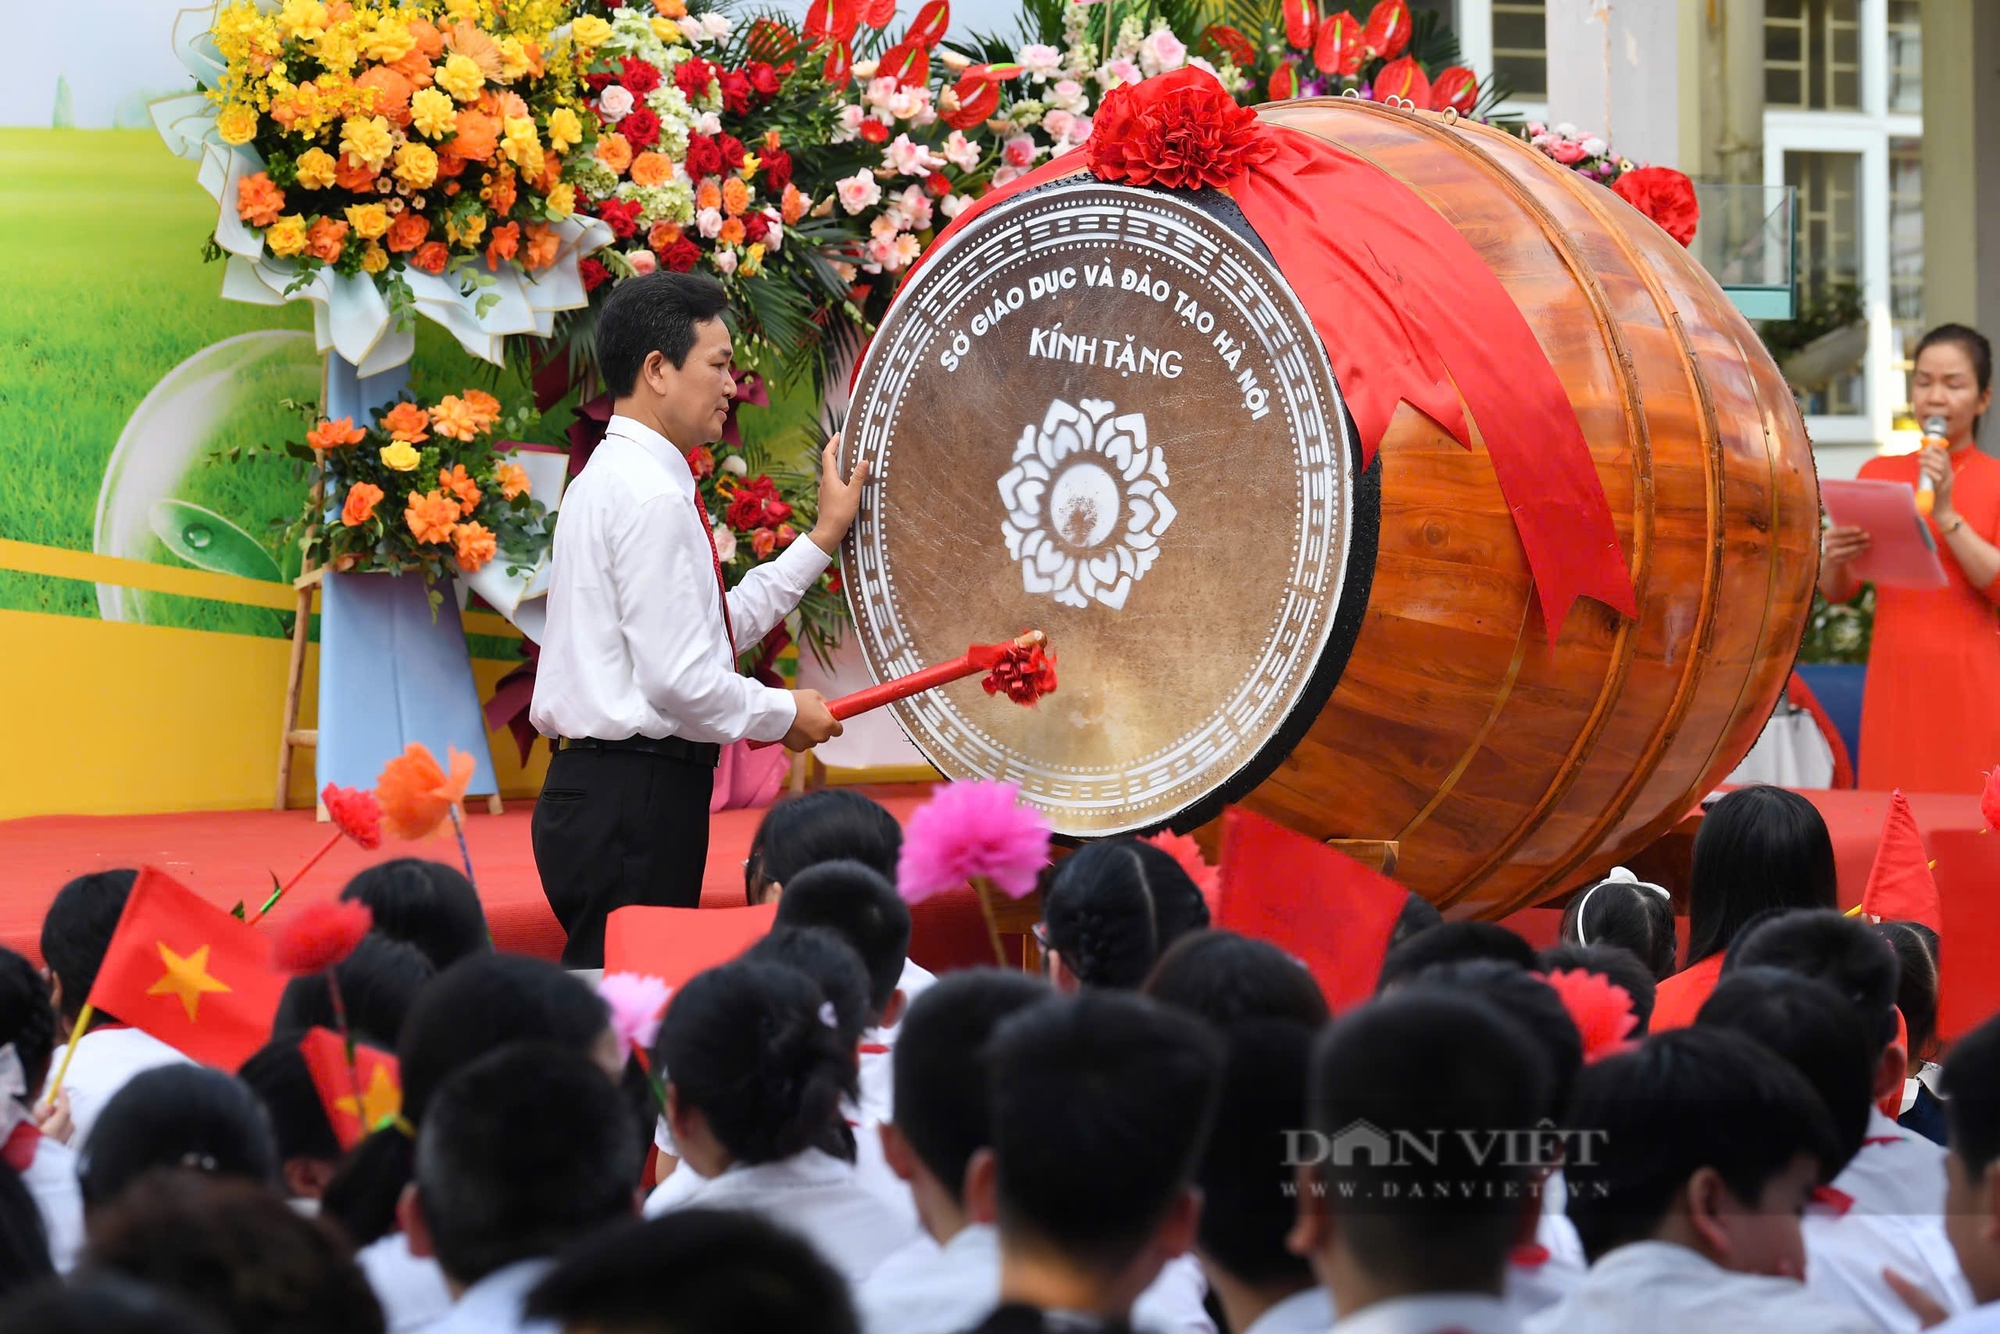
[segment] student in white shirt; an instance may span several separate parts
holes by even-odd
[[[84,1239],[82,1200],[76,1174],[76,1157],[64,1144],[40,1132],[34,1114],[51,1066],[56,1018],[47,985],[24,957],[0,948],[0,1100],[0,1157],[16,1174],[39,1208],[49,1255],[58,1274],[71,1271]]]
[[[1546,1170],[1541,1143],[1505,1132],[1532,1128],[1549,1105],[1549,1066],[1536,1041],[1500,1007],[1483,999],[1418,982],[1349,1013],[1322,1036],[1313,1055],[1307,1125],[1315,1134],[1289,1146],[1298,1173],[1299,1213],[1290,1244],[1307,1258],[1338,1309],[1337,1334],[1513,1334],[1520,1325],[1501,1298],[1510,1251],[1533,1235],[1541,1211],[1534,1187]],[[1478,1151],[1498,1132],[1507,1147],[1499,1153]]]
[[[1602,1060],[1583,1071],[1569,1112],[1568,1211],[1593,1265],[1581,1285],[1558,1306],[1530,1320],[1529,1334],[1686,1334],[1863,1334],[1873,1326],[1860,1312],[1832,1304],[1805,1288],[1806,1253],[1798,1220],[1814,1187],[1843,1150],[1827,1108],[1803,1075],[1746,1035],[1706,1023],[1653,1036],[1638,1049]]]
[[[58,1016],[57,1037],[64,1040],[52,1052],[52,1069],[62,1069],[72,1040],[78,1049],[69,1060],[53,1107],[42,1108],[43,1129],[75,1150],[81,1150],[106,1103],[130,1078],[147,1069],[189,1061],[180,1051],[141,1031],[123,1026],[114,1015],[97,1012],[81,1038],[74,1031],[136,877],[136,870],[117,869],[80,876],[65,884],[51,903],[42,923],[39,945],[48,971],[51,996]]]
[[[818,692],[770,688],[737,672],[737,652],[756,643],[824,572],[859,507],[868,465],[859,464],[850,483],[838,477],[836,440],[826,447],[815,526],[727,592],[687,453],[719,439],[735,389],[724,289],[714,278],[661,271],[621,283],[597,317],[597,360],[615,402],[606,437],[566,492],[553,546],[548,611],[530,718],[558,747],[533,817],[536,860],[552,910],[569,935],[562,962],[574,968],[602,967],[604,916],[625,904],[698,905],[705,862],[710,792],[720,745],[751,738],[804,749],[842,732]]]
[[[573,1332],[606,1331],[632,1334],[854,1334],[858,1327],[846,1282],[802,1238],[754,1214],[731,1210],[687,1209],[609,1232],[571,1250],[530,1294],[529,1312]]]
[[[442,1334],[504,1334],[508,1331],[551,1328],[524,1315],[526,1295],[552,1265],[556,1253],[636,1214],[641,1156],[628,1105],[604,1071],[587,1056],[544,1044],[516,1042],[491,1053],[451,1075],[430,1103],[416,1145],[414,1188],[405,1192],[397,1212],[414,1254],[436,1258],[456,1298],[451,1312],[435,1328]]]
[[[844,1037],[836,1004],[805,971],[771,961],[766,939],[750,956],[699,975],[678,991],[656,1038],[653,1067],[663,1073],[667,1116],[682,1159],[679,1167],[646,1203],[649,1217],[687,1207],[735,1208],[757,1212],[805,1237],[848,1281],[857,1283],[915,1235],[914,1210],[900,1211],[856,1176],[854,1132],[842,1115],[842,1101],[855,1093],[854,1043],[859,1023]],[[865,1007],[865,975],[848,947],[823,929],[788,928],[782,935],[825,938],[850,961],[854,989]]]
[[[1044,900],[1040,935],[1047,953],[1049,976],[1060,991],[1087,988],[1137,989],[1163,953],[1180,937],[1209,926],[1209,908],[1198,887],[1171,855],[1136,838],[1122,837],[1089,843],[1060,862]]]
[[[1945,1225],[1975,1305],[1936,1327],[1937,1334],[2000,1334],[2000,1018],[1991,1018],[1955,1043],[1943,1070],[1944,1106],[1949,1144]],[[1921,1311],[1926,1320],[1945,1314],[1933,1303]]]

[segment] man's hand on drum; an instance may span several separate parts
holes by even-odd
[[[833,556],[857,514],[862,500],[863,490],[870,478],[870,463],[865,460],[857,462],[849,479],[842,482],[837,464],[841,437],[836,433],[828,442],[822,453],[822,473],[818,496],[817,520],[810,534],[811,541],[823,552]]]

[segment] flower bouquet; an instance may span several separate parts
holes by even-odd
[[[1431,11],[1413,15],[1406,0],[1379,0],[1364,19],[1345,9],[1322,13],[1318,0],[1281,0],[1263,5],[1242,27],[1215,23],[1201,30],[1196,50],[1231,53],[1249,77],[1245,86],[1233,89],[1244,104],[1306,96],[1328,96],[1351,92],[1378,102],[1402,101],[1427,110],[1451,110],[1468,117],[1483,113],[1506,94],[1490,77],[1484,84],[1470,68],[1460,63],[1457,38]]]
[[[1529,121],[1523,129],[1530,145],[1553,160],[1610,189],[1655,222],[1684,247],[1692,242],[1699,220],[1699,206],[1691,179],[1673,168],[1645,166],[1613,152],[1609,144],[1599,136],[1585,134],[1569,122],[1552,125]]]

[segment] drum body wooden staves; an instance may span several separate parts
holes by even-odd
[[[1512,296],[1565,387],[1590,448],[1635,582],[1638,620],[1580,601],[1550,648],[1520,543],[1483,448],[1463,449],[1421,413],[1401,408],[1366,470],[1323,353],[1292,291],[1229,200],[1069,179],[994,206],[932,255],[886,317],[859,374],[846,450],[876,460],[880,481],[842,556],[860,646],[880,676],[926,664],[1032,625],[1048,630],[1061,658],[1061,689],[1032,713],[983,697],[973,681],[897,707],[905,730],[946,774],[1015,780],[1066,835],[1201,824],[1234,800],[1318,837],[1400,840],[1399,878],[1456,915],[1498,916],[1598,873],[1666,830],[1742,758],[1770,714],[1798,647],[1816,573],[1818,500],[1810,447],[1791,395],[1753,331],[1685,250],[1617,198],[1499,131],[1347,100],[1274,104],[1265,119],[1330,140],[1402,179],[1450,220]]]

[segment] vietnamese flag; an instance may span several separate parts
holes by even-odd
[[[156,868],[145,866],[139,874],[112,937],[88,1000],[92,1006],[173,1046],[196,1061],[233,1071],[268,1039],[287,976],[271,968],[265,936]]]
[[[335,1031],[318,1026],[309,1029],[299,1046],[330,1125],[343,1152],[351,1149],[369,1134],[400,1119],[403,1097],[397,1058],[364,1043],[355,1045],[353,1066],[348,1063],[345,1040]]]
[[[656,977],[675,990],[701,972],[733,960],[770,931],[775,921],[776,903],[750,907],[722,909],[678,908],[635,905],[614,910],[607,917],[605,935],[605,975],[625,972]]]

